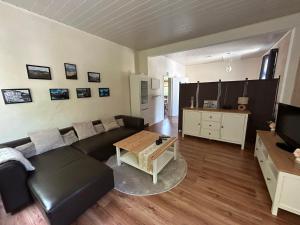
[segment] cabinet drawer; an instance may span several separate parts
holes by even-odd
[[[202,115],[202,120],[207,121],[213,121],[220,122],[221,120],[221,113],[209,112],[203,112]]]
[[[277,183],[277,181],[272,172],[270,166],[268,162],[265,163],[263,174],[265,179],[265,180],[270,196],[273,202],[273,199],[275,194]]]
[[[218,139],[220,135],[220,134],[219,130],[215,130],[207,129],[202,128],[201,131],[201,136],[206,138],[213,139]]]
[[[221,126],[221,124],[217,122],[211,121],[202,121],[202,128],[206,129],[219,130]]]

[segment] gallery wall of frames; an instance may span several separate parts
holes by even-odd
[[[5,104],[9,104],[28,103],[33,102],[30,89],[28,88],[15,88],[11,89],[1,89],[2,94],[3,98]],[[26,64],[26,67],[28,79],[52,80],[51,68],[47,66],[42,66]],[[69,89],[66,87],[61,88],[52,88],[48,90],[44,90],[49,92],[49,98],[51,101],[60,100],[66,100],[70,99]],[[78,76],[76,64],[64,63],[65,72],[65,76],[67,80],[77,80]],[[76,95],[78,99],[85,98],[91,98],[92,96],[91,88],[87,87],[77,87],[76,90]],[[100,72],[87,72],[86,74],[88,82],[101,83],[101,76]],[[98,87],[98,97],[110,97],[110,89],[107,87]]]

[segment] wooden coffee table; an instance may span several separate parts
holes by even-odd
[[[117,165],[120,166],[122,161],[123,162],[145,172],[153,176],[153,183],[156,184],[157,182],[157,175],[172,159],[176,160],[177,154],[176,143],[177,137],[171,137],[166,140],[163,140],[163,143],[159,145],[156,145],[155,141],[159,138],[160,134],[154,132],[146,131],[142,131],[127,138],[115,143],[117,158]],[[126,150],[121,153],[121,150]]]

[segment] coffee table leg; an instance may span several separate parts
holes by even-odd
[[[156,159],[152,161],[153,165],[153,183],[156,184],[157,182],[157,159]]]
[[[116,147],[117,163],[117,165],[120,166],[121,165],[120,154],[120,148]]]

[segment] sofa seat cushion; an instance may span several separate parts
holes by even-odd
[[[92,156],[98,159],[99,160],[104,160],[108,158],[110,156],[115,153],[113,146],[113,142],[114,143],[138,132],[137,130],[132,129],[124,127],[121,127],[116,129],[108,131],[109,132],[102,133],[80,141],[73,144],[72,146],[78,149],[84,153],[88,155]]]
[[[102,196],[114,187],[113,172],[108,166],[94,159],[83,154],[77,150],[69,146],[65,146],[49,152],[31,158],[31,162],[36,168],[36,172],[31,175],[28,180],[28,185],[33,195],[41,205],[51,223],[56,225],[63,224],[68,224],[75,219]]]

